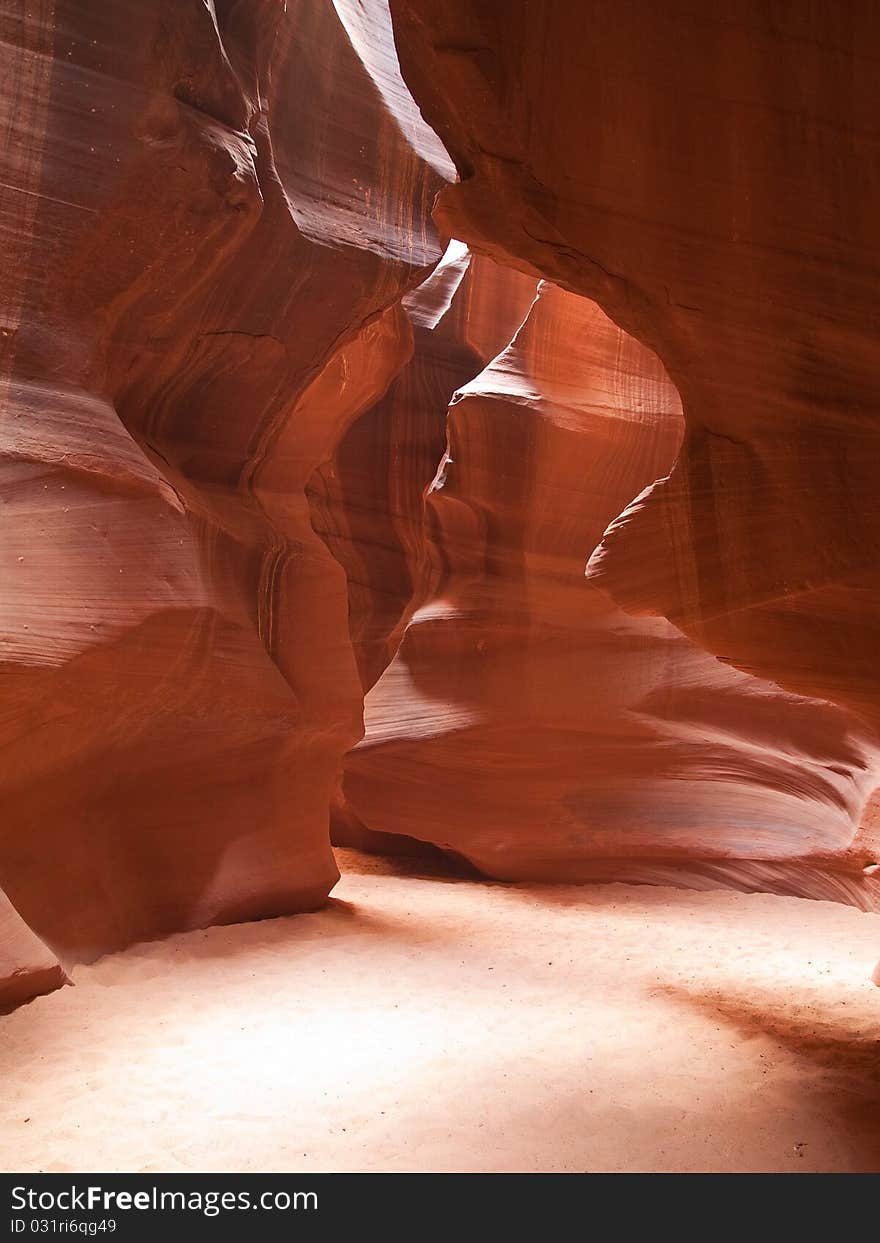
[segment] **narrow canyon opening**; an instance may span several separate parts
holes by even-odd
[[[3,581],[0,603],[0,1069],[4,1167],[54,1171],[880,1171],[876,964],[880,951],[877,634],[876,353],[867,292],[879,265],[871,211],[839,192],[867,176],[860,139],[877,89],[869,57],[850,56],[851,90],[840,90],[840,47],[880,47],[870,15],[742,7],[735,26],[695,17],[688,3],[473,5],[461,0],[139,0],[110,6],[58,0],[0,12],[6,150],[0,186]]]

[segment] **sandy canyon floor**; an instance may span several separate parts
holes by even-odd
[[[343,877],[328,908],[316,914],[194,933],[140,946],[74,971],[75,985],[0,1019],[0,1165],[6,1171],[880,1171],[880,993],[868,979],[880,951],[880,919],[840,906],[777,897],[616,885],[591,888],[502,886],[421,873],[339,851]]]

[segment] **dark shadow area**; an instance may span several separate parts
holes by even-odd
[[[743,1040],[767,1037],[795,1056],[816,1075],[814,1096],[819,1106],[827,1110],[830,1120],[836,1116],[842,1123],[859,1172],[880,1173],[880,1020],[869,1030],[823,1008],[821,998],[803,995],[780,1007],[778,993],[721,997],[692,991],[680,985],[669,985],[660,990],[667,996],[712,1019],[725,1023]]]

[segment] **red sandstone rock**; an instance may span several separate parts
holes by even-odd
[[[474,257],[459,243],[452,241],[443,260],[427,280],[403,299],[402,308],[412,356],[378,402],[354,421],[331,459],[314,474],[308,488],[313,524],[347,572],[349,623],[364,690],[369,690],[393,658],[405,624],[424,588],[423,580],[430,572],[424,495],[437,472],[447,444],[447,403],[455,390],[474,378],[514,334],[535,294],[535,282],[514,271]],[[373,366],[369,356],[362,357],[360,373],[349,366],[347,374],[355,380]]]
[[[425,510],[425,493],[436,474],[446,446],[448,401],[455,389],[473,379],[513,335],[535,295],[535,282],[509,269],[472,257],[460,243],[452,242],[440,266],[401,303],[413,342],[413,356],[379,402],[354,422],[331,460],[313,475],[308,489],[313,524],[347,573],[349,625],[364,692],[369,691],[392,660],[415,605],[428,593],[437,569],[428,533],[433,519]],[[383,838],[380,816],[371,817],[372,829],[361,823],[340,789],[332,807],[336,842],[399,852],[413,842],[433,841],[432,829],[417,820],[409,829]],[[359,370],[349,368],[347,373],[356,386]],[[371,365],[365,356],[361,369]]]
[[[23,920],[67,962],[179,928],[310,908],[322,900],[337,876],[327,834],[327,808],[341,754],[361,733],[361,694],[346,624],[344,575],[312,530],[302,488],[363,404],[369,406],[408,356],[409,339],[393,306],[441,255],[429,218],[430,205],[450,166],[435,137],[422,124],[399,78],[384,1],[355,4],[163,0],[104,6],[58,1],[8,7],[1,18],[4,167],[0,197],[3,254],[2,387],[3,560],[0,881]],[[357,392],[345,386],[349,359],[365,352],[370,361]],[[33,992],[45,986],[25,945]]]
[[[630,618],[583,578],[584,556],[629,497],[669,470],[678,449],[683,425],[678,397],[657,359],[611,323],[593,303],[545,284],[511,344],[456,394],[449,409],[447,454],[428,495],[428,576],[395,658],[365,699],[366,736],[348,758],[344,784],[347,810],[371,831],[417,837],[466,857],[485,873],[510,879],[670,879],[674,868],[746,888],[767,888],[873,904],[878,886],[861,875],[868,845],[852,846],[871,782],[872,747],[849,714],[827,704],[798,697],[722,664],[662,619]]]
[[[50,992],[67,982],[66,974],[55,957],[21,919],[4,894],[0,890],[0,1013],[38,995]]]
[[[328,840],[328,806],[346,840],[433,843],[503,877],[671,879],[724,883],[876,904],[875,732],[879,712],[872,657],[880,591],[875,553],[877,175],[870,158],[880,90],[873,64],[878,15],[866,4],[774,7],[742,0],[730,21],[681,1],[560,0],[556,4],[465,3],[465,0],[391,0],[405,78],[455,159],[461,182],[398,72],[386,0],[77,0],[8,5],[0,17],[0,1006],[64,980],[63,964],[182,927],[271,915],[319,904],[337,876]]]
[[[724,14],[689,1],[562,0],[551,5],[455,0],[391,0],[402,67],[414,96],[456,160],[463,181],[442,196],[439,218],[451,232],[501,259],[518,263],[599,301],[611,317],[658,353],[682,397],[688,433],[672,473],[626,510],[591,563],[591,574],[627,611],[663,615],[721,657],[797,691],[851,706],[875,724],[880,712],[873,653],[880,609],[880,516],[875,478],[879,444],[876,294],[880,269],[876,222],[880,182],[873,151],[880,97],[876,66],[880,13],[873,4],[768,5],[742,0]]]

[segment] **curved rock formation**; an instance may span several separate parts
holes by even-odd
[[[876,220],[880,181],[873,155],[880,96],[875,60],[880,36],[880,13],[873,4],[768,4],[741,0],[722,13],[682,0],[660,5],[648,0],[562,0],[552,4],[469,3],[465,0],[391,0],[403,72],[418,103],[454,157],[463,181],[442,196],[439,217],[446,229],[477,247],[598,300],[611,317],[659,354],[682,397],[688,432],[674,470],[614,524],[590,572],[628,611],[664,615],[714,653],[796,691],[848,705],[876,726],[880,706],[872,649],[880,615],[879,514],[874,476],[879,443],[876,291],[880,267]]]
[[[4,894],[0,890],[0,1015],[35,996],[53,991],[67,982],[66,974],[56,958],[20,918]]]
[[[510,345],[455,395],[449,410],[446,457],[427,495],[428,572],[395,658],[365,699],[366,736],[347,759],[344,786],[347,809],[370,831],[419,838],[466,857],[484,873],[509,879],[669,878],[674,869],[744,887],[771,888],[873,904],[875,885],[861,874],[872,845],[853,841],[872,780],[873,751],[864,732],[839,708],[790,694],[720,663],[663,619],[630,618],[582,576],[585,557],[631,496],[670,470],[684,427],[678,397],[657,358],[612,324],[594,303],[544,283]]]
[[[671,875],[876,904],[878,691],[872,661],[880,598],[875,460],[877,399],[876,72],[880,17],[869,4],[735,2],[724,15],[684,0],[555,0],[554,4],[389,0],[13,0],[0,15],[0,260],[0,489],[6,520],[0,541],[0,1007],[62,983],[68,964],[170,930],[307,909],[323,901],[337,875],[327,832],[330,804],[340,838],[389,848],[432,843],[502,877],[669,879]]]
[[[428,212],[450,164],[432,133],[423,126],[399,78],[385,0],[249,4],[236,0],[138,0],[122,6],[43,0],[7,6],[0,20],[5,167],[0,194],[4,280],[2,330],[4,542],[3,546],[0,884],[23,922],[66,963],[174,929],[309,908],[321,901],[338,876],[327,837],[327,807],[341,755],[361,732],[361,693],[347,631],[344,576],[310,526],[303,485],[357,413],[377,399],[412,347],[396,304],[441,255]],[[352,355],[370,360],[357,389],[344,384]],[[27,944],[22,964],[37,992],[44,987]]]
[[[447,445],[447,405],[453,392],[478,375],[515,332],[535,295],[535,281],[472,254],[460,243],[453,241],[435,272],[402,300],[402,311],[412,338],[412,355],[379,401],[354,421],[331,459],[314,473],[308,488],[313,524],[348,574],[349,622],[364,691],[371,688],[394,657],[404,625],[425,588],[422,580],[430,571],[424,493],[435,476]]]
[[[393,658],[415,606],[430,590],[432,575],[431,515],[425,509],[424,494],[436,473],[447,443],[447,403],[454,390],[475,377],[512,336],[534,297],[535,281],[471,254],[459,242],[452,242],[438,268],[401,302],[413,339],[413,356],[378,403],[354,422],[331,460],[314,473],[308,489],[314,526],[347,573],[349,625],[364,692],[373,687]],[[335,842],[400,852],[413,839],[421,842],[430,831],[416,821],[405,834],[367,828],[348,804],[342,788],[333,801],[333,825]]]

